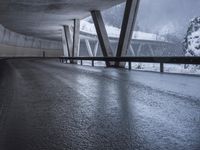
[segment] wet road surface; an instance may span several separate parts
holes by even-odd
[[[0,62],[0,150],[52,150],[79,149],[100,150],[105,149],[134,150],[200,150],[200,77],[196,76],[192,76],[169,74],[162,74],[150,72],[141,72],[115,69],[95,68],[84,66],[62,64],[55,60],[40,60],[9,60]]]

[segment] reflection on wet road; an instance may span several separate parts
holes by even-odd
[[[121,150],[132,149],[142,150],[155,149],[166,150],[164,149],[179,150],[199,150],[200,146],[200,94],[199,89],[200,81],[200,77],[196,76],[191,76],[129,71],[117,69],[95,68],[65,64],[61,64],[54,60],[10,60],[1,63],[0,82],[0,103],[2,107],[0,119],[0,150],[42,150],[46,149],[51,150],[78,149],[117,149]]]

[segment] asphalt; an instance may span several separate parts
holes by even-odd
[[[82,149],[97,150],[101,150],[105,149],[110,150],[177,150],[200,150],[200,94],[199,90],[200,80],[200,76],[195,76],[171,74],[164,74],[149,72],[141,72],[99,67],[92,67],[67,64],[62,64],[55,60],[27,59],[29,60],[12,60],[0,61],[0,150],[61,150],[70,149],[77,150]]]

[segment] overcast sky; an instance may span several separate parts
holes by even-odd
[[[138,22],[141,27],[146,28],[151,31],[154,32],[167,32],[171,33],[175,32],[180,35],[184,32],[186,32],[187,28],[188,25],[190,20],[195,17],[200,16],[200,0],[141,0],[140,6],[138,14]]]

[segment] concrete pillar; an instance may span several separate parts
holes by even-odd
[[[67,42],[66,37],[65,31],[63,26],[62,33],[62,38],[63,52],[64,56],[67,57],[69,56],[68,51],[67,44],[66,40]]]
[[[79,38],[78,44],[78,48],[77,57],[81,56],[80,55],[80,45],[81,39]]]
[[[135,23],[140,0],[127,0],[125,9],[124,16],[123,20],[122,27],[120,35],[119,42],[117,50],[116,57],[126,56],[129,46],[132,36]],[[119,67],[125,67],[125,63],[116,63],[116,66]]]
[[[74,19],[74,26],[73,30],[74,28],[73,33],[73,44],[72,53],[72,57],[77,57],[79,52],[79,46],[80,32],[80,20],[78,19]]]
[[[113,55],[113,54],[110,44],[107,32],[105,26],[102,16],[100,11],[96,10],[92,11],[91,12],[91,13],[94,23],[97,33],[100,44],[102,51],[104,57],[112,57]],[[111,66],[112,64],[112,62],[106,62],[106,66]]]
[[[64,26],[64,34],[67,48],[68,53],[68,57],[71,57],[72,55],[72,46],[73,46],[71,33],[70,30],[70,26],[66,25],[68,26]]]

